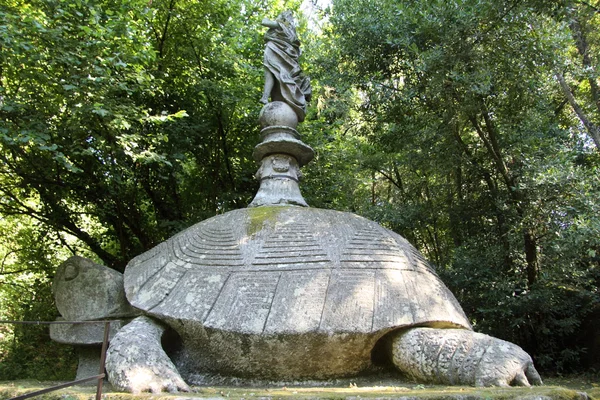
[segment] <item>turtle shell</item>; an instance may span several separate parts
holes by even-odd
[[[124,279],[126,295],[132,305],[168,323],[180,332],[188,342],[196,342],[204,354],[215,353],[211,365],[244,373],[252,372],[253,366],[241,368],[224,364],[222,350],[230,360],[236,350],[232,334],[259,341],[261,337],[285,337],[305,348],[300,338],[304,335],[327,338],[328,344],[337,335],[341,338],[334,347],[350,343],[349,338],[363,338],[351,346],[365,348],[360,357],[365,358],[377,339],[394,329],[411,326],[471,327],[457,301],[421,254],[402,237],[374,222],[350,213],[319,209],[288,206],[275,206],[235,210],[198,223],[131,261],[125,270]],[[211,334],[219,337],[222,342],[211,351],[206,350]],[[257,355],[263,354],[274,345],[266,344],[257,347]],[[329,366],[327,370],[334,374],[335,368]],[[316,347],[317,354],[325,351]],[[277,372],[266,375],[282,376]]]

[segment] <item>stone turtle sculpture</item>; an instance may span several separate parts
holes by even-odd
[[[254,148],[253,157],[261,165],[256,175],[261,185],[248,209],[232,211],[198,223],[129,262],[124,274],[124,288],[129,303],[145,313],[120,330],[110,343],[106,367],[110,382],[117,388],[130,391],[190,390],[184,381],[201,372],[273,380],[321,379],[354,375],[370,367],[373,354],[383,355],[402,372],[421,380],[452,384],[500,385],[542,383],[529,355],[513,344],[473,332],[459,304],[421,255],[404,238],[362,217],[342,212],[309,208],[299,191],[300,168],[314,158],[314,150],[303,142],[295,127],[306,117],[306,103],[311,97],[310,83],[299,67],[300,46],[290,12],[284,12],[274,21],[265,18],[262,24],[268,27],[264,59],[265,81],[260,118],[261,142]]]
[[[145,313],[119,331],[110,344],[106,366],[110,382],[118,389],[130,391],[190,390],[183,378],[202,371],[234,376],[281,380],[320,379],[355,375],[371,365],[373,348],[388,352],[390,361],[406,374],[420,380],[448,384],[495,385],[499,386],[541,384],[541,380],[528,354],[514,344],[474,332],[456,300],[421,254],[403,238],[373,222],[350,213],[293,206],[264,206],[233,211],[200,222],[131,261],[125,270],[124,281],[126,296],[131,304]],[[165,353],[160,339],[169,331],[179,333],[180,347]]]

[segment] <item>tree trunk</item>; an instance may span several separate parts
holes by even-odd
[[[582,123],[585,127],[595,144],[599,152],[600,150],[600,128],[594,124],[586,114],[576,100],[570,88],[566,82],[563,75],[557,72],[556,76],[558,80],[562,90],[569,103]]]
[[[594,70],[596,66],[590,55],[590,51],[587,37],[587,33],[584,28],[586,22],[581,23],[580,18],[576,17],[573,17],[569,24],[578,52],[581,57],[583,67],[590,70]],[[589,75],[588,82],[590,86],[590,94],[598,112],[600,113],[600,91],[595,77]]]
[[[535,237],[529,229],[526,229],[524,233],[524,239],[526,262],[527,281],[530,288],[537,280],[538,270],[538,262],[537,241]]]

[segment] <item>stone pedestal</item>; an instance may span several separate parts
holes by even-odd
[[[65,344],[73,345],[77,350],[79,358],[76,380],[87,378],[99,374],[102,344],[104,336],[104,323],[100,322],[91,324],[58,324],[50,325],[50,335],[51,339],[57,342]],[[130,322],[130,318],[120,320],[110,320],[109,341],[113,338],[116,333],[125,325]],[[96,385],[96,381],[88,381],[80,385],[89,386]]]
[[[76,376],[76,380],[82,379],[97,375],[99,375],[101,355],[101,346],[78,346],[77,349],[79,359]],[[94,386],[98,383],[95,381],[88,381],[78,385],[85,386]]]
[[[261,142],[255,147],[253,158],[261,164],[256,176],[260,181],[260,187],[249,207],[255,207],[269,205],[295,205],[305,207],[309,206],[303,198],[298,185],[302,175],[299,169],[314,158],[314,150],[303,142],[296,128],[298,124],[298,117],[289,105],[283,102],[276,101],[266,105],[262,110],[259,121],[263,128],[261,132]]]

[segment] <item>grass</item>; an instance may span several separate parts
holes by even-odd
[[[519,387],[511,388],[490,388],[452,387],[437,385],[427,385],[412,383],[399,383],[393,386],[386,382],[382,385],[372,382],[367,386],[351,383],[347,386],[319,387],[294,386],[284,387],[194,387],[193,393],[161,394],[144,393],[139,395],[115,392],[106,384],[103,396],[106,400],[171,399],[184,400],[188,398],[248,399],[346,399],[350,400],[365,399],[392,399],[467,400],[482,399],[499,400],[520,398],[534,400],[545,396],[554,400],[569,400],[582,399],[579,392],[585,392],[593,399],[600,399],[600,379],[597,375],[548,378],[544,386],[528,388]],[[63,382],[41,382],[28,380],[22,381],[0,382],[0,399],[6,399],[52,386]],[[95,386],[73,387],[36,397],[40,400],[84,400],[93,399],[96,391]]]

